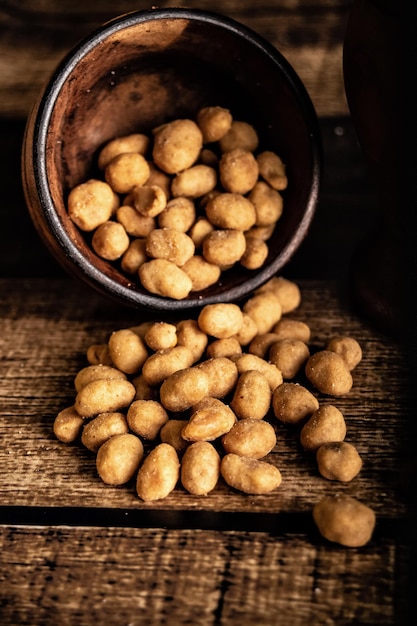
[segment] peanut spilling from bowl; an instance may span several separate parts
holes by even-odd
[[[282,159],[271,150],[260,152],[257,130],[247,122],[235,120],[229,110],[218,106],[207,106],[197,112],[195,119],[175,119],[153,129],[149,134],[137,133],[114,138],[101,148],[96,162],[103,178],[93,178],[76,185],[69,193],[67,207],[71,220],[85,234],[97,256],[112,264],[150,293],[176,300],[185,299],[190,293],[203,291],[220,280],[221,274],[237,264],[251,272],[263,266],[269,254],[268,241],[283,211],[284,200],[282,194],[288,183]]]

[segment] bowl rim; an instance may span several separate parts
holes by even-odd
[[[133,11],[119,15],[107,21],[78,42],[60,61],[44,86],[37,103],[32,142],[32,159],[36,189],[47,225],[54,238],[70,263],[68,268],[77,274],[98,291],[131,307],[152,310],[183,310],[199,308],[203,305],[219,302],[232,302],[241,300],[266,282],[288,262],[307,234],[318,202],[322,173],[322,147],[319,123],[315,109],[305,86],[295,70],[279,50],[255,31],[230,17],[215,12],[202,9],[172,8],[159,8]],[[109,36],[122,30],[145,22],[165,19],[180,19],[208,23],[245,39],[250,45],[255,46],[283,73],[287,82],[296,96],[310,132],[312,174],[307,203],[302,218],[297,227],[297,245],[292,237],[269,264],[259,270],[246,282],[231,287],[221,294],[203,295],[196,292],[184,300],[176,300],[149,293],[139,292],[120,283],[101,271],[83,255],[66,231],[55,209],[48,181],[46,159],[49,125],[57,99],[65,82],[81,59]]]

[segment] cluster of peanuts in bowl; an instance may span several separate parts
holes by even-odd
[[[249,270],[256,270],[263,266],[269,254],[268,242],[283,211],[282,192],[288,185],[285,166],[278,154],[268,149],[258,153],[259,139],[256,129],[248,122],[234,119],[229,110],[218,105],[199,109],[195,119],[176,119],[154,128],[150,134],[136,133],[112,139],[99,151],[97,162],[101,177],[88,179],[72,188],[67,199],[68,214],[75,225],[91,239],[91,247],[99,257],[114,264],[132,280],[138,280],[143,288],[150,293],[177,300],[185,299],[191,292],[198,292],[218,283],[222,273],[237,264]]]
[[[347,429],[344,415],[336,406],[318,398],[341,397],[349,393],[353,383],[352,371],[363,357],[359,342],[348,336],[335,336],[320,348],[310,352],[310,326],[290,314],[301,304],[301,293],[297,283],[276,275],[239,306],[233,303],[208,304],[195,317],[173,322],[145,320],[136,326],[114,330],[105,343],[89,345],[86,353],[87,363],[74,378],[75,402],[59,412],[54,421],[54,435],[64,443],[79,442],[95,454],[97,473],[104,483],[116,486],[134,483],[140,500],[151,502],[168,497],[179,485],[193,496],[206,496],[222,481],[233,490],[252,495],[271,493],[281,485],[281,471],[268,457],[277,444],[277,424],[287,424],[296,429],[303,450],[316,456],[318,471],[325,479],[347,483],[361,471],[362,460],[355,446],[345,440]],[[371,509],[354,498],[342,494],[323,498],[316,504],[312,515],[323,537],[349,547],[359,547],[369,541],[375,524],[375,514]]]

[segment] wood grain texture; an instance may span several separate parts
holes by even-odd
[[[75,397],[73,382],[75,374],[87,364],[85,353],[89,345],[106,341],[111,331],[137,323],[144,318],[137,312],[122,310],[73,281],[3,280],[1,284],[1,392],[0,434],[6,454],[0,455],[0,501],[3,506],[68,507],[84,507],[120,509],[120,520],[127,511],[153,510],[161,512],[160,523],[166,511],[189,511],[274,514],[289,513],[309,513],[314,503],[323,495],[340,492],[352,495],[372,506],[383,519],[404,516],[402,475],[400,470],[401,444],[407,423],[407,382],[402,354],[388,338],[378,334],[357,317],[336,282],[305,281],[302,285],[303,303],[293,316],[308,322],[312,330],[311,350],[322,347],[329,338],[338,334],[346,334],[358,339],[363,349],[363,360],[353,373],[355,385],[347,396],[340,398],[319,397],[321,403],[334,403],[345,415],[348,432],[346,439],[356,445],[365,465],[358,477],[348,485],[325,481],[318,473],[314,457],[303,452],[299,444],[298,431],[280,425],[270,417],[277,430],[278,444],[268,458],[282,471],[283,483],[274,493],[253,497],[235,492],[222,483],[207,497],[194,497],[179,488],[166,499],[151,504],[140,501],[132,484],[118,489],[107,486],[97,478],[94,456],[79,444],[65,445],[56,440],[52,432],[53,417],[62,409],[73,404]]]
[[[317,0],[312,3],[307,0],[272,0],[246,4],[236,0],[193,0],[183,3],[172,0],[157,2],[158,9],[181,6],[191,9],[198,8],[223,14],[249,27],[275,46],[290,62],[303,81],[313,101],[319,116],[335,116],[346,115],[348,110],[344,92],[342,65],[342,51],[344,34],[351,0]],[[115,4],[109,0],[100,3],[63,1],[58,4],[53,0],[31,2],[25,1],[9,0],[0,4],[0,117],[11,118],[25,118],[41,87],[58,63],[76,43],[107,20],[129,11],[149,9],[154,5],[143,0],[123,0]]]
[[[59,527],[39,529],[36,535],[26,528],[13,527],[0,530],[0,614],[3,625],[70,625],[89,626],[94,623],[116,626],[157,626],[164,624],[175,626],[255,625],[268,626],[279,624],[294,626],[333,624],[389,625],[397,623],[403,580],[395,575],[396,553],[392,540],[382,540],[361,550],[353,550],[308,543],[302,534],[291,533],[283,540],[269,534],[228,531],[220,532],[185,530],[106,528],[99,529]]]

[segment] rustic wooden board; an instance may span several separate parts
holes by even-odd
[[[340,492],[351,494],[373,507],[381,519],[403,517],[404,509],[401,463],[403,433],[406,427],[407,387],[404,363],[400,352],[390,339],[379,334],[356,315],[336,283],[309,281],[302,282],[303,304],[294,316],[308,322],[312,330],[311,350],[322,346],[329,337],[342,333],[355,337],[362,345],[364,358],[354,372],[354,387],[346,397],[335,399],[319,397],[321,402],[336,404],[344,413],[348,429],[347,440],[356,445],[364,461],[363,469],[355,480],[347,484],[332,483],[319,476],[313,456],[303,453],[298,441],[298,430],[285,427],[270,417],[277,430],[278,444],[268,458],[282,471],[283,483],[274,493],[255,497],[235,492],[220,482],[214,491],[206,497],[194,497],[179,488],[166,499],[150,504],[143,503],[137,496],[133,485],[114,488],[102,483],[96,473],[94,455],[78,444],[65,445],[55,439],[51,429],[55,415],[74,401],[73,378],[86,363],[85,353],[89,344],[105,341],[113,330],[131,325],[143,319],[137,312],[128,311],[93,294],[77,282],[65,280],[2,280],[0,312],[2,359],[0,363],[0,434],[4,451],[0,458],[0,502],[3,507],[59,507],[49,515],[59,515],[60,522],[73,523],[75,506],[83,523],[88,523],[88,509],[109,508],[114,523],[121,523],[129,514],[129,524],[141,524],[141,511],[161,511],[150,523],[164,523],[164,518],[171,525],[210,525],[215,518],[193,518],[192,512],[265,514],[259,523],[268,528],[281,513],[309,515],[313,505],[322,495]],[[22,508],[15,521],[39,517],[39,510]],[[185,512],[186,517],[179,518],[171,512]],[[8,512],[8,522],[13,524],[13,516]],[[95,519],[100,519],[100,514],[91,512]],[[227,524],[239,523],[230,518]]]
[[[36,533],[23,527],[0,528],[0,614],[3,625],[69,625],[90,626],[94,624],[157,626],[164,624],[175,626],[213,626],[218,625],[270,626],[277,624],[296,626],[332,624],[369,626],[398,624],[404,592],[404,578],[399,574],[395,547],[391,539],[383,539],[360,550],[348,550],[335,546],[330,548],[319,541],[314,544],[305,542],[304,535],[295,532],[282,539],[271,534],[223,531],[110,528],[39,528]]]
[[[348,111],[344,90],[342,67],[342,52],[345,29],[351,4],[350,0],[319,0],[313,3],[306,0],[301,0],[295,3],[291,0],[260,1],[249,5],[238,0],[191,0],[186,3],[180,3],[175,0],[162,0],[155,5],[159,8],[183,6],[217,12],[232,18],[249,27],[275,46],[290,62],[304,83],[320,116],[346,115]],[[142,0],[123,0],[116,3],[109,0],[97,3],[65,0],[61,2],[33,0],[12,0],[0,5],[0,115],[7,118],[26,117],[41,87],[58,63],[76,43],[107,20],[129,11],[151,9],[152,3]],[[29,67],[31,76],[28,81]]]

